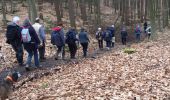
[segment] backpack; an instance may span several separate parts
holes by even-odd
[[[55,45],[55,40],[56,42],[55,38],[56,39],[57,32],[53,31],[51,34],[51,44]]]
[[[136,33],[140,33],[141,31],[140,32],[140,27],[136,27],[136,31],[135,29]]]
[[[76,40],[74,38],[74,33],[69,32],[66,37],[66,43],[70,43],[71,44],[75,42]]]
[[[31,37],[29,31],[29,29],[27,28],[23,28],[21,32],[22,39],[23,43],[29,43],[31,41]]]
[[[17,35],[17,31],[16,27],[12,27],[8,26],[7,29],[6,36],[7,40],[9,43],[14,40],[15,40]]]
[[[108,41],[110,40],[110,33],[107,31],[105,34],[105,40]]]
[[[102,40],[102,32],[98,32],[96,37],[98,40]]]

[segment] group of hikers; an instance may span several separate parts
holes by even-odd
[[[12,20],[12,22],[8,23],[6,35],[7,40],[6,42],[11,45],[13,49],[16,53],[16,57],[18,62],[20,66],[25,66],[25,67],[28,71],[32,64],[31,65],[32,58],[34,55],[34,60],[35,68],[41,68],[40,66],[40,62],[46,61],[45,54],[46,36],[45,29],[44,25],[41,23],[41,19],[36,17],[34,25],[33,23],[33,26],[28,18],[27,17],[24,21],[22,26],[20,26],[20,19],[18,16],[14,16]],[[58,23],[56,27],[52,28],[51,37],[51,43],[57,47],[56,53],[55,60],[61,59],[65,59],[65,46],[67,43],[69,50],[71,59],[75,59],[76,54],[77,50],[77,43],[79,44],[80,43],[83,49],[83,57],[87,57],[88,46],[90,41],[88,34],[88,33],[85,28],[81,28],[79,35],[77,32],[75,28],[70,28],[65,34],[64,30],[63,23]],[[115,43],[115,25],[110,25],[112,26],[108,26],[105,30],[99,27],[95,35],[98,42],[99,49],[103,49],[103,43],[105,40],[106,44],[106,48],[109,50],[114,47]],[[125,24],[122,28],[121,32],[121,36],[122,44],[126,45],[128,34]],[[144,24],[144,32],[148,38],[150,38],[151,32],[151,26],[148,27],[148,25],[146,21]],[[140,25],[138,24],[135,29],[136,39],[139,43],[140,39],[140,36],[142,32]],[[24,50],[22,49],[25,49],[27,53],[28,54],[26,63],[24,65],[23,58],[23,54]]]

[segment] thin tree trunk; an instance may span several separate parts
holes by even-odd
[[[62,19],[61,12],[60,8],[61,0],[56,0],[55,3],[55,9],[57,17],[57,22],[61,22],[62,21],[61,17]]]
[[[5,8],[6,3],[5,5],[5,0],[1,0],[2,5],[2,9],[3,19],[2,20],[5,27],[7,25],[6,12],[6,8],[5,10],[6,6]]]
[[[80,0],[80,6],[81,14],[81,18],[82,18],[84,22],[83,23],[87,21],[86,6],[85,1],[86,0]]]
[[[68,0],[68,5],[69,11],[69,15],[71,27],[72,27],[76,28],[75,17],[74,3],[72,0]]]

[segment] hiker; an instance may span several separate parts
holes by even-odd
[[[98,41],[98,45],[100,50],[103,49],[103,33],[101,28],[98,28],[98,31],[96,33],[96,38]]]
[[[146,29],[148,39],[149,41],[151,34],[151,26],[150,26]]]
[[[39,59],[41,63],[43,61],[46,60],[45,55],[45,44],[46,40],[45,31],[45,27],[44,26],[40,24],[40,20],[41,19],[37,18],[36,17],[35,24],[32,25],[36,32],[40,41],[40,44],[38,48],[39,52]]]
[[[147,21],[146,21],[143,26],[144,28],[144,32],[146,38],[147,35],[147,31],[146,30],[148,26]]]
[[[81,30],[79,34],[79,39],[80,43],[83,48],[83,57],[86,57],[87,55],[88,44],[90,41],[88,35],[88,34],[83,27],[82,29],[81,27]]]
[[[12,47],[16,54],[17,61],[19,64],[19,66],[24,66],[23,61],[23,49],[21,35],[21,31],[22,29],[19,25],[20,18],[17,16],[13,17],[13,18],[12,22],[8,23],[6,35],[7,40],[6,43],[10,44]]]
[[[76,41],[78,41],[78,39],[76,37],[77,32],[76,31],[74,28],[71,28],[66,34],[66,42],[68,45],[70,53],[70,57],[71,59],[75,59],[76,51],[77,53],[77,48]]]
[[[128,35],[125,27],[123,27],[121,31],[121,40],[123,45],[126,45],[127,39],[127,37]]]
[[[59,58],[59,57],[63,59],[64,61],[65,55],[65,39],[64,35],[63,24],[61,23],[57,25],[57,27],[52,28],[51,39],[51,43],[54,45],[56,45],[57,49],[55,60],[58,60]]]
[[[23,43],[24,45],[24,49],[26,50],[28,54],[26,66],[26,70],[29,70],[29,67],[31,67],[31,63],[32,57],[33,55],[34,57],[35,68],[40,68],[39,64],[38,53],[38,46],[40,43],[40,41],[36,32],[32,26],[29,19],[25,19],[23,24],[23,28],[21,32],[22,36]]]
[[[111,40],[112,44],[111,42],[111,47],[114,47],[115,41],[115,26],[113,24],[110,28],[109,26],[109,29],[112,35],[112,42]]]
[[[136,24],[135,32],[136,38],[136,42],[140,42],[141,29],[139,23],[137,26]]]
[[[110,30],[109,29],[108,27],[105,31],[103,36],[105,41],[106,41],[106,48],[109,50],[111,47],[112,39],[112,35]]]

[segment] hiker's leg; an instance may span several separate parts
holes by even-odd
[[[63,46],[62,49],[62,59],[65,59],[65,46]]]
[[[102,41],[98,40],[99,49],[101,49],[101,42]]]
[[[124,45],[123,41],[123,38],[121,38],[122,45],[123,43]]]
[[[103,40],[101,40],[101,48],[103,48]]]
[[[72,58],[73,54],[73,49],[72,44],[68,44],[70,54],[70,58]]]
[[[127,39],[128,38],[124,38],[124,45],[126,45]]]
[[[36,49],[32,52],[34,52],[34,62],[36,67],[39,67],[39,63],[38,54],[38,50]]]
[[[75,42],[73,45],[73,57],[74,59],[77,51],[77,46]]]
[[[84,50],[84,57],[88,56],[87,55],[88,43],[85,43]]]
[[[57,60],[59,56],[60,51],[61,53],[62,47],[63,46],[57,46],[57,52],[55,60]]]
[[[14,51],[15,51],[15,54],[16,54],[16,59],[17,59],[17,61],[19,64],[24,62],[22,62],[23,61],[23,54],[20,54],[23,53],[23,50],[21,50],[22,45],[21,45],[21,48],[20,45],[18,45],[16,42],[12,42],[11,45]],[[20,52],[22,52],[20,53]],[[22,57],[21,56],[22,56]]]
[[[151,34],[148,34],[148,41],[150,38]]]
[[[45,58],[45,43],[43,42],[42,48],[41,46],[38,50],[39,50],[39,52],[40,60],[44,60]]]
[[[39,54],[39,59],[42,60],[43,58],[43,48],[41,47],[38,48]]]
[[[26,50],[28,54],[27,61],[27,65],[30,66],[31,66],[31,62],[33,54],[33,51],[27,50]]]
[[[18,45],[16,54],[17,60],[19,64],[19,65],[23,65],[23,47],[21,43],[20,45]]]

